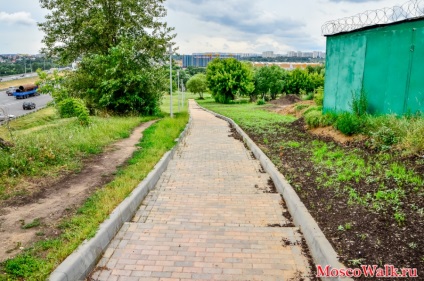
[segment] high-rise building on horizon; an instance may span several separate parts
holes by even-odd
[[[208,53],[194,53],[191,55],[183,55],[183,68],[185,68],[189,66],[202,67],[206,67],[210,61],[211,61],[216,58],[220,58],[224,59],[229,58],[234,58],[238,60],[240,60],[242,56],[238,53],[220,53],[218,52],[214,53],[210,52]]]

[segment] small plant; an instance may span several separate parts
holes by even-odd
[[[344,228],[346,230],[350,230],[352,227],[351,223],[347,222],[349,223],[345,223]]]
[[[300,111],[304,109],[309,107],[309,105],[299,104],[297,105],[296,105],[294,109],[296,110],[294,111]]]
[[[287,146],[293,148],[299,148],[301,145],[301,143],[294,141],[290,141],[286,143]]]
[[[368,235],[364,233],[365,234],[357,234],[357,235],[361,240],[365,240],[368,236]]]
[[[40,225],[41,223],[39,218],[35,219],[30,223],[26,224],[25,224],[20,227],[23,229],[28,229],[36,227]]]
[[[265,100],[264,99],[260,99],[257,101],[257,105],[262,105],[266,104]]]
[[[335,121],[334,115],[330,114],[331,113],[322,114],[322,112],[318,111],[311,111],[309,112],[304,114],[305,123],[307,124],[309,128],[313,128],[329,126],[333,124]]]
[[[383,125],[383,126],[379,128],[376,132],[372,132],[371,135],[371,141],[372,147],[377,148],[381,150],[386,150],[390,149],[391,146],[399,142],[399,138],[396,134],[393,129],[390,128]]]
[[[345,227],[343,225],[339,225],[337,229],[339,231],[345,231]]]
[[[414,242],[412,242],[407,245],[412,249],[415,249],[419,246]]]
[[[362,119],[357,115],[351,113],[345,112],[341,114],[340,114],[335,124],[335,127],[344,134],[348,136],[359,133],[361,132],[362,124]]]
[[[362,258],[358,258],[360,259],[355,259],[349,260],[349,263],[354,266],[356,266],[361,265],[364,261],[364,259]]]
[[[313,98],[317,106],[323,106],[324,94],[324,88],[322,87],[318,87],[315,91],[314,97]]]
[[[405,219],[405,214],[400,211],[396,211],[394,215],[394,217],[396,221],[399,224],[397,225],[402,225],[404,222],[406,218]]]
[[[301,95],[301,99],[304,100],[313,100],[314,98],[314,93],[312,92],[308,93],[305,93]]]
[[[368,101],[366,95],[366,93],[364,89],[362,89],[358,97],[355,93],[352,93],[352,102],[351,107],[354,114],[358,116],[362,116],[366,114],[368,107]]]

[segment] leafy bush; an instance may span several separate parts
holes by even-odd
[[[315,94],[314,94],[313,98],[317,106],[323,106],[324,93],[324,89],[321,85],[321,87],[319,87],[315,90]]]
[[[390,127],[382,126],[376,131],[371,133],[371,144],[373,148],[376,148],[380,150],[386,150],[388,149],[399,141],[399,137],[397,136],[395,131],[391,128]]]
[[[338,116],[336,123],[335,122],[335,127],[344,134],[349,136],[355,134],[360,133],[363,125],[361,124],[363,123],[361,118],[355,114],[347,112],[344,112]]]
[[[314,72],[310,73],[306,70],[299,69],[295,69],[289,73],[285,79],[285,83],[284,85],[283,92],[286,92],[288,94],[300,94],[301,90],[303,90],[307,93],[313,92],[315,89],[324,85],[324,74]]]
[[[335,123],[335,115],[328,113],[324,114],[323,115],[321,111],[314,110],[312,111],[307,112],[309,113],[304,114],[305,123],[307,124],[309,128],[313,128],[329,126]]]
[[[263,100],[263,99],[259,99],[257,102],[257,105],[263,105],[267,103]]]
[[[61,118],[64,118],[77,117],[81,124],[86,126],[89,122],[89,113],[87,108],[83,100],[74,98],[67,98],[58,103],[57,108],[58,106],[58,111]]]

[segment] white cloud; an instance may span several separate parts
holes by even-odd
[[[22,12],[8,13],[4,12],[0,12],[0,21],[1,23],[5,23],[9,25],[16,25],[14,24],[30,26],[36,24],[36,22],[32,17],[30,13],[28,12],[20,11]]]

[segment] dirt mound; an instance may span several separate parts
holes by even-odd
[[[347,136],[338,131],[331,126],[326,126],[328,127],[324,127],[311,129],[308,131],[313,135],[321,137],[329,137],[335,141],[341,144],[348,144],[353,142],[362,141],[367,137],[360,135],[351,136]]]
[[[270,101],[271,104],[278,105],[290,105],[298,102],[302,100],[296,95],[290,94],[291,95],[286,95],[281,97],[281,98],[274,100]]]
[[[299,118],[303,115],[303,112],[312,106],[315,106],[315,102],[311,100],[307,100],[305,101],[300,101],[295,103],[276,110],[274,111],[276,112],[283,115],[292,115]]]

